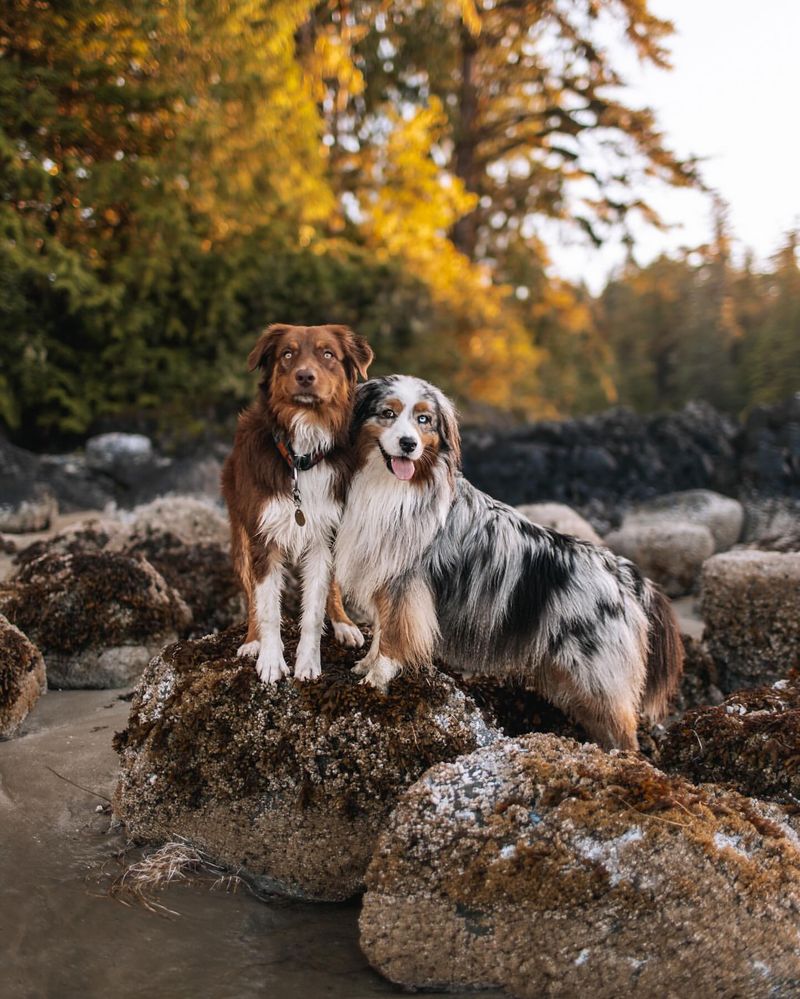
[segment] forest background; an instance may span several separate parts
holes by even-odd
[[[345,322],[370,339],[378,358],[373,373],[406,370],[439,383],[475,421],[576,415],[620,403],[647,413],[701,398],[732,414],[784,398],[800,388],[800,275],[797,231],[790,231],[768,264],[733,257],[725,204],[708,192],[715,233],[709,243],[638,266],[632,254],[598,294],[554,274],[541,233],[557,222],[598,246],[642,223],[664,225],[642,194],[648,183],[703,188],[702,165],[673,155],[652,111],[632,105],[607,40],[612,36],[644,62],[668,69],[671,23],[653,15],[646,0],[103,0],[11,0],[0,9],[0,431],[25,447],[58,449],[109,428],[146,429],[174,442],[226,426],[253,391],[244,361],[258,330],[269,322]]]

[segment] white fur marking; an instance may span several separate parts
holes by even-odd
[[[306,413],[301,412],[292,417],[290,433],[290,443],[295,454],[309,454],[316,451],[327,451],[331,449],[333,442],[330,432],[314,420],[310,419]]]
[[[236,655],[239,657],[257,657],[260,649],[260,640],[255,640],[241,645],[237,650]]]
[[[255,588],[256,615],[260,636],[260,648],[256,664],[258,675],[265,684],[275,683],[289,672],[283,656],[283,645],[280,632],[281,614],[282,567],[274,567]]]
[[[302,583],[302,610],[300,639],[298,643],[294,676],[301,680],[315,679],[321,674],[320,641],[324,624],[324,611],[329,588],[330,578],[331,552],[327,547],[317,546],[307,551],[301,563]]]

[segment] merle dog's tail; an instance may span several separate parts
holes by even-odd
[[[649,621],[649,648],[645,687],[641,708],[641,712],[652,725],[662,720],[667,713],[671,699],[677,691],[683,671],[684,657],[684,648],[675,614],[665,593],[654,583],[647,581],[644,602]]]

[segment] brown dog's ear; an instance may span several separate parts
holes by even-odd
[[[291,327],[285,324],[272,324],[263,331],[248,357],[248,370],[252,371],[259,367],[265,369],[271,367],[274,362],[275,349],[278,336],[288,331]]]
[[[355,371],[362,379],[366,379],[368,369],[374,358],[374,352],[366,340],[345,326],[331,326],[330,330],[338,335],[341,340],[345,356]]]

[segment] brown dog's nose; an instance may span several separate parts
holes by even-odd
[[[316,375],[312,370],[304,368],[305,369],[298,369],[295,374],[296,382],[302,387],[309,387],[316,381]]]

